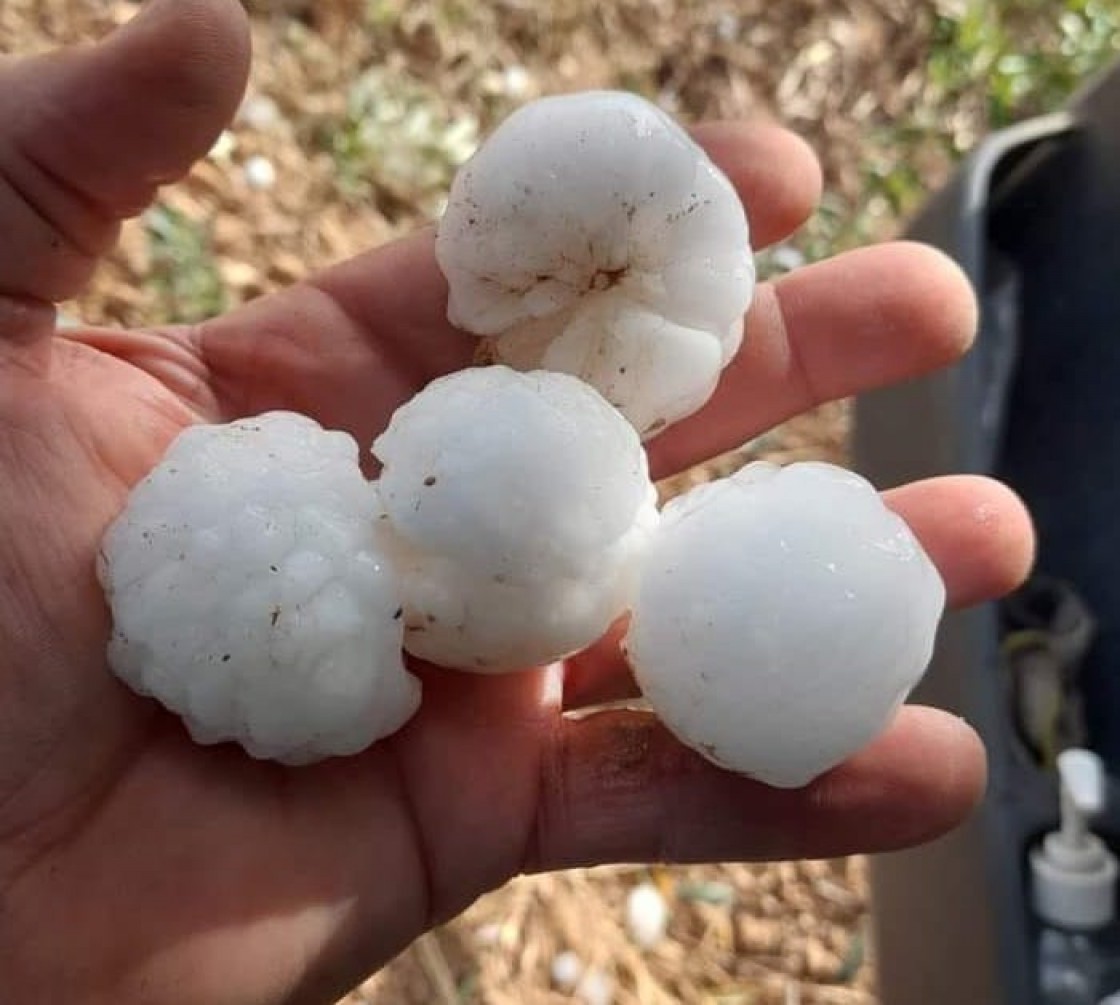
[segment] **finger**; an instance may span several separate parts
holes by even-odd
[[[0,65],[0,248],[0,293],[56,301],[78,292],[101,254],[115,241],[120,221],[148,204],[157,186],[180,177],[209,148],[238,106],[248,72],[249,46],[246,17],[236,0],[152,0],[135,20],[97,45]]]
[[[977,309],[970,285],[961,270],[943,254],[920,244],[902,242],[854,251],[799,270],[759,289],[748,317],[744,346],[722,375],[716,394],[699,415],[668,430],[648,445],[655,477],[666,476],[742,443],[787,418],[820,404],[934,370],[959,358],[971,344],[977,326]]]
[[[677,863],[834,856],[890,850],[930,840],[960,823],[981,798],[986,776],[984,750],[976,734],[957,717],[932,709],[907,706],[879,739],[837,768],[800,790],[779,790],[717,768],[677,742],[651,714],[614,710],[564,722],[544,771],[536,829],[525,866],[529,872],[613,862],[660,861]]]
[[[784,239],[805,223],[819,201],[822,187],[822,176],[818,159],[806,142],[796,135],[775,124],[720,121],[698,125],[690,131],[731,181],[742,197],[750,226],[752,246],[757,250]]]
[[[1026,578],[1034,558],[1034,535],[1029,514],[1020,499],[1002,483],[978,476],[950,476],[916,482],[884,493],[886,504],[906,520],[940,572],[946,584],[948,604],[953,607],[967,606],[1007,594]],[[632,697],[639,692],[619,647],[622,631],[617,626],[603,641],[569,661],[565,676],[564,705],[573,708]]]
[[[432,377],[470,365],[478,340],[450,327],[446,317],[448,289],[434,257],[434,232],[430,229],[354,258],[323,273],[310,282],[253,303],[228,316],[206,324],[195,333],[220,395],[223,414],[230,417],[271,408],[298,408],[362,435],[382,429],[393,409]],[[776,126],[720,123],[695,130],[734,182],[748,210],[756,242],[778,239],[805,220],[820,193],[820,177],[816,159],[801,140]]]
[[[885,503],[909,524],[945,580],[948,604],[954,608],[965,607],[1006,595],[1025,580],[1034,561],[1035,539],[1031,518],[1022,500],[1006,485],[983,476],[957,475],[923,480],[884,492]]]
[[[630,618],[626,616],[617,620],[602,638],[586,649],[568,658],[564,663],[563,686],[563,707],[568,710],[577,709],[639,697],[640,691],[622,648]]]

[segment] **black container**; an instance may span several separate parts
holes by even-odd
[[[987,140],[913,225],[910,235],[944,249],[962,265],[981,297],[981,332],[976,346],[963,363],[946,373],[866,396],[856,404],[855,464],[880,486],[951,472],[989,473],[1006,480],[1025,498],[1039,531],[1038,570],[1070,581],[1098,618],[1099,634],[1084,669],[1091,745],[1120,777],[1120,72],[1112,72],[1072,103],[1068,112],[1030,121]],[[979,728],[989,752],[992,777],[982,810],[959,832],[923,848],[876,858],[873,870],[879,970],[883,1005],[1035,1005],[1036,928],[1028,908],[1025,862],[1029,845],[1058,821],[1055,778],[1037,768],[1019,745],[1011,721],[1000,662],[998,609],[991,605],[946,618],[933,666],[913,699],[953,710]],[[1110,818],[1101,825],[1110,841],[1116,836]]]

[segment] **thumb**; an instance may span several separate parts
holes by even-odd
[[[120,221],[146,207],[159,185],[179,178],[204,154],[231,119],[242,96],[249,68],[250,47],[247,20],[237,0],[150,0],[137,18],[95,45],[0,64],[0,296],[56,301],[78,293],[101,256],[116,240]]]

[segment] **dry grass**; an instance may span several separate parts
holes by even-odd
[[[491,1005],[560,1005],[573,997],[557,989],[550,978],[550,964],[560,952],[574,951],[585,968],[603,974],[613,988],[616,1005],[672,1005],[683,1002],[711,1005],[872,1005],[872,972],[865,959],[866,877],[861,859],[837,861],[646,870],[634,867],[603,868],[519,880],[482,900],[451,925],[434,933],[423,954],[414,949],[353,993],[346,1005],[367,1003],[481,1001]],[[627,891],[652,876],[671,908],[668,936],[653,948],[642,952],[627,935],[624,919]],[[454,994],[438,995],[433,975],[443,970]]]
[[[160,213],[127,225],[119,248],[70,312],[91,323],[131,324],[194,318],[266,293],[312,271],[416,227],[438,212],[442,189],[473,141],[521,100],[546,92],[615,85],[645,93],[686,119],[772,116],[803,134],[822,156],[828,193],[821,213],[790,245],[810,260],[850,243],[888,236],[916,197],[943,181],[957,151],[970,145],[988,125],[987,71],[1000,72],[1002,50],[985,36],[978,50],[936,48],[946,26],[1003,9],[956,0],[645,0],[469,3],[465,0],[290,0],[270,3],[252,1],[256,57],[248,101],[222,143],[183,183],[160,194]],[[871,1005],[874,979],[863,936],[868,907],[865,866],[853,861],[646,870],[620,867],[517,880],[419,943],[348,998],[353,1003],[484,1002],[493,1005],[565,1002],[573,997],[550,987],[549,968],[557,953],[569,949],[610,980],[617,1003]],[[100,34],[135,13],[135,3],[98,0],[6,0],[0,7],[0,52],[29,52]],[[667,494],[758,457],[842,459],[846,449],[847,409],[838,403],[796,420],[667,485]],[[623,928],[626,891],[651,874],[672,908],[668,939],[648,952],[637,950]],[[1059,35],[1036,2],[1018,0],[1019,30],[1041,52]]]

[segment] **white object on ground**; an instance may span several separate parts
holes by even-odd
[[[401,655],[402,623],[396,580],[378,549],[374,525],[378,497],[359,469],[357,445],[347,433],[326,431],[309,418],[288,413],[271,413],[229,424],[191,426],[175,440],[159,465],[132,491],[126,507],[105,535],[97,568],[114,617],[108,660],[116,674],[141,694],[150,694],[184,718],[194,739],[205,744],[235,739],[253,756],[297,764],[354,752],[399,728],[419,706],[419,682],[405,671]]]
[[[281,121],[281,114],[278,105],[270,96],[263,94],[253,94],[246,97],[242,103],[237,114],[237,119],[253,129],[261,131],[266,131],[276,126]]]
[[[575,989],[575,997],[584,1005],[611,1005],[615,997],[615,985],[611,977],[601,970],[594,967],[589,967]]]
[[[626,906],[626,926],[631,938],[640,949],[647,950],[653,948],[664,938],[669,920],[669,908],[659,889],[653,883],[645,882],[633,887],[628,896]]]
[[[946,593],[938,572],[904,521],[888,509],[870,484],[851,472],[822,463],[799,463],[783,468],[759,461],[729,478],[700,486],[668,505],[647,554],[625,647],[642,692],[671,731],[715,763],[779,787],[800,787],[867,744],[886,726],[928,665]]]
[[[552,662],[595,641],[630,604],[636,585],[638,563],[657,520],[656,491],[649,478],[646,457],[635,431],[593,389],[568,375],[545,372],[518,373],[504,366],[464,370],[436,380],[399,409],[372,448],[384,466],[378,486],[383,505],[382,540],[401,574],[407,651],[440,665],[483,672],[499,672]]]
[[[254,155],[247,160],[244,166],[244,174],[247,184],[252,188],[258,190],[266,190],[271,188],[275,185],[277,178],[277,173],[274,165],[269,159],[261,155]]]
[[[714,390],[721,370],[740,347],[744,314],[752,298],[755,277],[746,215],[734,187],[685,131],[657,107],[635,95],[618,92],[589,92],[541,99],[524,106],[504,121],[456,176],[437,236],[436,255],[450,286],[448,316],[452,323],[476,334],[493,336],[488,349],[493,358],[522,370],[547,369],[571,373],[592,384],[646,436],[702,407]]]
[[[574,951],[562,951],[553,958],[550,968],[550,976],[553,984],[559,991],[570,992],[577,986],[584,971],[583,963]]]

